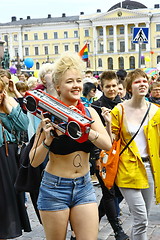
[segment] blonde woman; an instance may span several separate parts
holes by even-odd
[[[38,200],[38,206],[45,231],[47,240],[62,240],[66,239],[66,235],[68,223],[70,221],[76,236],[77,240],[83,239],[92,240],[97,240],[98,232],[98,210],[95,192],[90,177],[89,154],[94,145],[102,149],[110,150],[111,144],[111,140],[98,115],[94,109],[90,107],[88,109],[94,122],[91,125],[88,140],[82,143],[79,143],[71,138],[63,134],[59,130],[55,129],[48,118],[43,118],[41,123],[37,131],[35,141],[32,149],[30,153],[30,159],[34,167],[36,167],[43,162],[48,152],[49,152],[49,160],[44,172]],[[83,83],[82,79],[83,63],[79,56],[77,54],[65,53],[55,62],[54,69],[52,76],[53,83],[61,101],[74,109],[77,109],[83,113],[86,113],[85,108],[81,102],[80,99],[82,93]],[[55,137],[50,134],[51,130],[55,131]]]

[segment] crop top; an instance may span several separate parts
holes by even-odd
[[[82,143],[80,143],[78,142],[66,135],[61,135],[59,136],[54,138],[50,146],[50,149],[49,149],[52,153],[62,155],[66,155],[72,153],[76,151],[82,151],[88,153],[94,148],[94,144],[90,141],[88,140]]]

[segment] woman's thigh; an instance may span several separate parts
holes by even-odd
[[[90,240],[97,240],[98,238],[98,223],[99,225],[98,218],[98,208],[97,203],[87,203],[89,204],[84,204],[78,205],[74,207],[70,210],[70,221],[76,236],[76,240],[81,240],[85,239]]]
[[[40,211],[40,214],[43,226],[45,231],[46,239],[49,240],[64,240],[66,239],[66,235],[68,223],[70,211],[69,209],[64,209],[66,210],[56,211]]]

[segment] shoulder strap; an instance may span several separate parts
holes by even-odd
[[[85,107],[85,111],[86,115],[87,116],[91,118],[91,115],[89,109]]]
[[[149,106],[146,112],[140,125],[137,131],[134,135],[122,150],[119,155],[119,157],[130,144],[136,136],[138,133],[146,118],[149,112],[151,105],[151,103],[149,103]]]

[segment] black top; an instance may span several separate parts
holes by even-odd
[[[158,105],[160,105],[160,98],[156,98],[151,96],[149,98],[148,96],[148,101],[154,103]]]
[[[50,146],[50,151],[54,153],[54,154],[65,155],[72,153],[76,151],[82,151],[88,153],[93,149],[94,145],[88,140],[82,143],[80,143],[76,141],[70,137],[66,135],[61,135],[59,136],[54,138]]]
[[[93,102],[91,105],[97,112],[99,115],[101,119],[103,124],[105,125],[105,123],[104,119],[101,114],[102,112],[100,107],[105,107],[111,109],[113,109],[117,104],[121,102],[121,100],[118,94],[117,96],[116,96],[114,100],[112,100],[109,98],[108,98],[103,94],[98,100]],[[99,107],[96,107],[97,106]]]

